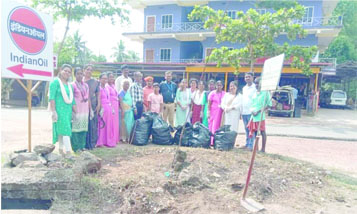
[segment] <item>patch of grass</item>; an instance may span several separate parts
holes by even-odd
[[[3,153],[1,155],[1,165],[5,164],[8,160],[7,154]]]
[[[118,145],[117,147],[113,148],[104,148],[106,147],[100,148],[96,148],[92,150],[90,150],[91,153],[104,160],[110,160],[119,157],[126,157],[134,154],[137,152],[136,147],[127,145],[122,145],[124,146]]]
[[[327,177],[336,183],[341,184],[347,187],[352,189],[357,190],[357,178],[352,177],[338,172],[333,172]]]
[[[295,158],[284,156],[277,154],[261,153],[258,154],[263,155],[274,159],[278,159],[284,161],[294,163],[298,162],[302,162],[307,163],[304,161],[302,161]]]
[[[60,199],[56,199],[50,210],[54,213],[113,213],[122,203],[122,197],[119,195],[117,187],[102,183],[100,179],[95,175],[83,176],[81,180],[81,192],[80,199],[76,200],[68,201],[64,201]]]

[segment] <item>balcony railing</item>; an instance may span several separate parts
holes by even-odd
[[[343,17],[341,16],[336,16],[334,17],[312,17],[304,18],[295,22],[296,23],[303,25],[305,27],[341,27],[343,24]]]
[[[207,30],[203,27],[204,25],[204,23],[200,22],[184,22],[180,23],[174,23],[158,24],[152,25],[148,24],[146,29],[146,32],[190,32],[205,31]]]
[[[200,22],[180,22],[182,23],[149,24],[146,26],[145,33],[162,33],[169,32],[167,33],[182,32],[190,32],[211,31],[204,28],[204,23]],[[341,16],[339,17],[310,17],[301,19],[294,22],[300,24],[304,27],[308,28],[317,27],[341,27],[343,23],[343,20]]]

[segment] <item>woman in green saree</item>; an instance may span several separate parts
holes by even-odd
[[[122,129],[121,130],[121,134],[122,140],[120,141],[128,143],[129,141],[130,134],[134,124],[134,115],[132,107],[132,98],[129,92],[127,94],[130,84],[128,80],[123,81],[123,89],[119,94],[121,112],[121,116],[122,122],[121,120],[122,127],[126,127]]]

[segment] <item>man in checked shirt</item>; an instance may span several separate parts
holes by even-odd
[[[131,86],[129,90],[131,96],[133,101],[134,119],[136,120],[141,118],[143,111],[143,95],[142,80],[143,76],[141,72],[135,72],[134,75],[134,82]]]

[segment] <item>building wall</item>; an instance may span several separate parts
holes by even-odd
[[[190,22],[188,19],[188,13],[189,15],[192,11],[194,7],[182,7],[181,18],[181,22]]]
[[[167,48],[171,48],[171,61],[178,61],[180,58],[180,41],[179,41],[175,39],[151,39],[149,40],[145,40],[144,42],[143,49],[144,47],[143,53],[144,61],[146,58],[146,50],[149,49],[153,49],[154,51],[154,60],[155,62],[159,62],[160,60],[160,49]]]
[[[200,55],[205,58],[207,48],[218,48],[223,46],[235,48],[242,48],[243,44],[233,44],[229,42],[224,42],[217,45],[214,37],[210,37],[201,42],[182,42],[175,39],[150,39],[144,41],[144,49],[143,58],[146,59],[145,52],[146,49],[154,49],[154,60],[159,63],[160,57],[160,48],[171,48],[171,61],[175,62],[181,59],[187,59],[192,57],[189,57],[193,55],[195,56]],[[144,27],[146,30],[146,17],[150,15],[156,15],[156,24],[161,26],[161,19],[162,15],[171,14],[173,15],[173,23],[189,22],[187,15],[192,11],[193,7],[182,7],[173,4],[169,5],[165,5],[149,6],[145,8],[144,13]],[[207,5],[216,10],[241,10],[245,12],[250,8],[255,8],[256,1],[210,1]],[[277,43],[282,44],[286,42],[290,44],[296,45],[309,46],[318,44],[318,38],[314,35],[310,34],[305,38],[292,41],[288,40],[286,36],[284,35],[279,36],[276,40]],[[305,6],[314,6],[313,17],[322,17],[322,0],[301,1],[298,2]],[[201,43],[201,48],[199,45]]]
[[[144,33],[146,29],[146,23],[147,25],[146,19],[147,21],[147,16],[152,16],[152,15],[156,16],[156,25],[161,25],[161,21],[162,15],[167,15],[172,14],[173,16],[173,23],[181,23],[182,7],[179,6],[174,4],[169,4],[171,5],[166,5],[150,6],[146,7],[144,11]]]
[[[146,17],[152,15],[156,15],[156,23],[160,25],[162,15],[173,14],[173,23],[189,22],[187,16],[193,9],[193,7],[183,7],[173,4],[169,5],[165,5],[149,6],[144,9],[144,29],[146,29]],[[246,11],[251,8],[255,8],[256,1],[209,1],[208,6],[216,10],[234,10],[247,12]],[[313,17],[323,17],[322,8],[322,0],[314,0],[308,1],[302,0],[304,1],[298,1],[301,5],[308,6],[313,6],[314,8],[313,13]]]
[[[171,48],[171,61],[176,62],[180,59],[190,59],[194,58],[197,59],[201,59],[197,56],[201,56],[202,59],[206,58],[206,48],[219,48],[223,46],[230,47],[237,49],[244,47],[243,44],[236,43],[224,42],[217,44],[214,37],[210,37],[201,42],[196,41],[192,42],[182,42],[175,39],[152,39],[144,41],[144,59],[145,59],[146,49],[154,49],[154,58],[155,62],[160,62],[160,48]],[[286,42],[292,45],[310,46],[317,45],[319,39],[313,34],[309,34],[306,38],[298,39],[291,41],[284,35],[277,37],[275,41],[281,45]]]

